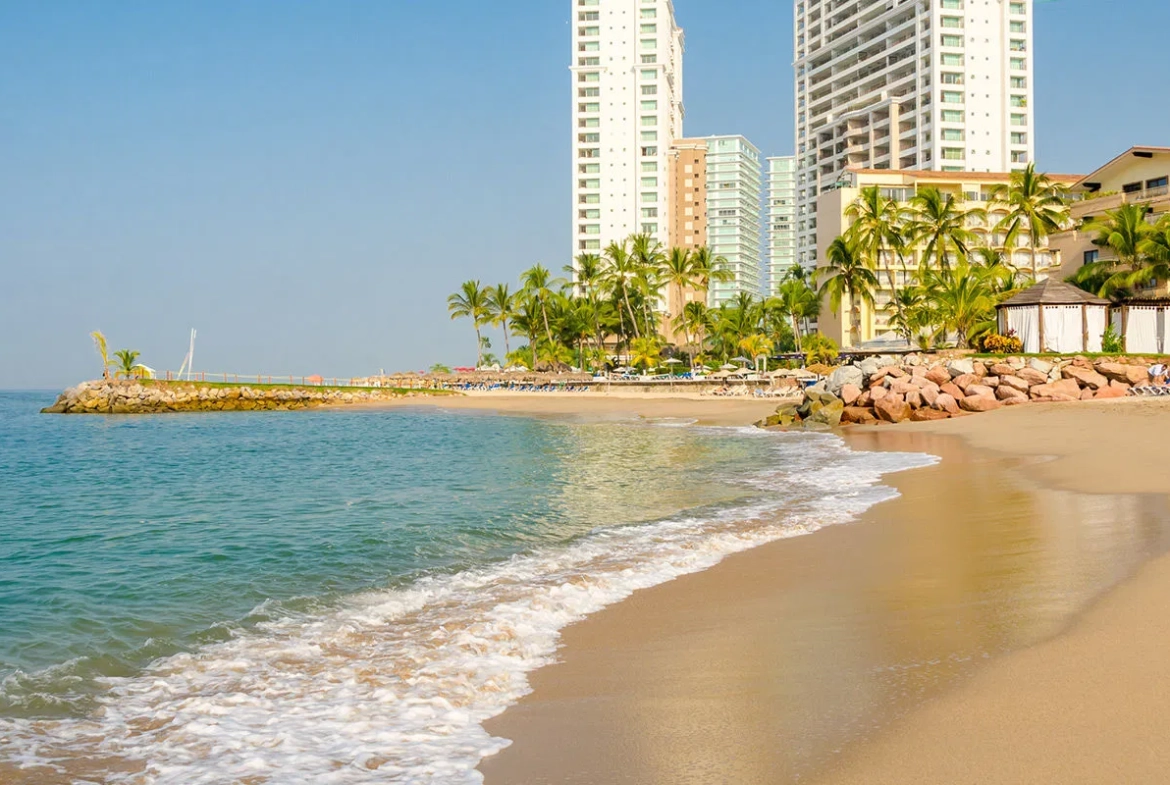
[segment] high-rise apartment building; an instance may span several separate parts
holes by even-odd
[[[767,157],[766,215],[767,225],[766,273],[767,277],[766,296],[775,295],[786,274],[796,262],[795,239],[796,191],[795,156]]]
[[[708,304],[713,307],[733,299],[742,291],[757,297],[762,296],[761,229],[761,215],[762,161],[759,150],[743,136],[707,136],[706,172],[707,180],[707,241],[713,257],[721,257],[727,261],[723,266],[733,276],[728,282],[713,282],[708,293]]]
[[[571,0],[573,19],[572,45],[573,185],[573,257],[583,253],[601,253],[608,244],[645,231],[669,246],[668,150],[672,141],[682,136],[682,66],[683,32],[676,24],[671,0]]]
[[[1006,172],[1026,166],[1034,156],[1032,0],[797,0],[795,7],[795,92],[797,171],[797,259],[808,268],[816,266],[816,202],[820,193],[838,187],[847,168],[995,172]]]

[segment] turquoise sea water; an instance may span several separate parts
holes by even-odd
[[[545,420],[425,409],[120,417],[60,417],[36,413],[52,395],[0,393],[0,761],[77,774],[78,781],[209,783],[254,776],[265,782],[379,781],[400,782],[475,782],[474,763],[500,745],[478,726],[526,691],[525,674],[551,658],[560,627],[636,590],[715,563],[726,553],[844,519],[888,495],[877,473],[922,464],[922,456],[890,456],[862,465],[832,436],[778,436],[746,430],[694,428],[675,422]]]

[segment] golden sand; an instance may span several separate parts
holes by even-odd
[[[533,694],[489,724],[489,730],[517,743],[481,766],[488,783],[1091,783],[1170,781],[1170,745],[1164,737],[1170,714],[1170,604],[1170,502],[1170,401],[1123,401],[1022,407],[951,421],[851,432],[854,448],[928,451],[944,458],[940,465],[887,478],[903,496],[873,509],[856,525],[834,527],[731,557],[713,569],[644,591],[564,631],[560,662],[532,675]],[[641,404],[644,416],[682,416]]]

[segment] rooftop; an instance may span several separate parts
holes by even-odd
[[[1014,307],[1034,305],[1078,305],[1080,304],[1109,306],[1111,301],[1101,298],[1067,283],[1050,278],[1028,288],[1004,302],[998,307]]]

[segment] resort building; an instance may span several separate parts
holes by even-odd
[[[1009,172],[1034,160],[1032,0],[886,0],[797,0],[795,7],[795,129],[797,208],[797,259],[809,269],[817,265],[818,199],[823,193],[842,186],[848,169],[925,170],[984,172]]]
[[[668,191],[669,217],[668,236],[673,247],[691,250],[706,246],[708,241],[707,186],[707,141],[703,139],[684,139],[672,141],[668,153]],[[706,290],[686,289],[680,293],[673,287],[667,287],[662,296],[665,314],[663,334],[668,343],[680,343],[669,321],[681,313],[687,302],[706,300]]]
[[[1093,244],[1094,234],[1081,230],[1085,224],[1125,204],[1140,204],[1147,208],[1147,220],[1154,223],[1170,210],[1170,147],[1134,146],[1071,185],[1071,212],[1074,228],[1051,237],[1051,244],[1061,255],[1063,264],[1058,277],[1064,278],[1072,274],[1084,264],[1112,258],[1110,249]],[[1157,286],[1150,286],[1147,294],[1154,294]]]
[[[669,186],[669,144],[682,136],[682,72],[683,32],[676,24],[671,0],[572,0],[573,25],[572,29],[573,225],[573,258],[583,253],[601,253],[609,243],[623,240],[636,233],[649,233],[668,247]]]
[[[713,283],[708,294],[708,306],[715,307],[733,299],[742,291],[759,298],[762,294],[761,225],[762,163],[760,151],[743,136],[707,136],[706,170],[707,212],[708,219],[707,240],[713,257],[723,257],[726,261],[725,267],[734,277],[730,281]]]
[[[767,157],[767,190],[766,211],[767,221],[766,296],[775,295],[786,273],[796,263],[795,244],[795,156]]]
[[[866,187],[877,186],[883,197],[894,200],[901,209],[908,209],[917,192],[926,188],[934,188],[957,199],[961,210],[979,208],[987,214],[969,216],[967,226],[991,248],[1003,248],[1005,237],[994,229],[1006,212],[1005,207],[991,201],[995,190],[1010,183],[1011,173],[907,171],[863,169],[845,171],[840,186],[821,194],[818,203],[817,247],[819,259],[825,260],[827,247],[852,225],[847,212]],[[857,302],[860,343],[897,340],[897,335],[889,325],[894,289],[913,284],[921,256],[918,248],[910,247],[901,258],[886,254],[875,267],[879,288],[875,291],[873,305]],[[821,331],[844,347],[854,345],[847,307],[843,304],[839,313],[833,313],[826,300],[819,321]],[[1061,265],[1060,253],[1043,240],[1035,255],[1039,280],[1056,274]],[[1021,270],[1029,270],[1033,263],[1026,237],[1018,240],[1007,261]],[[1067,186],[1081,180],[1077,175],[1048,175],[1053,182]]]

